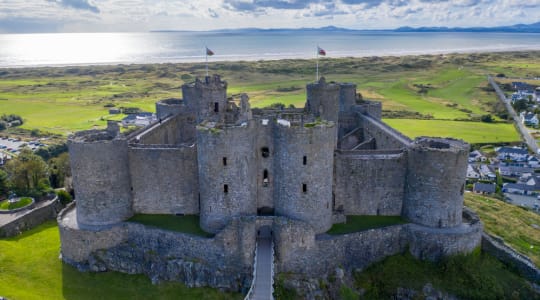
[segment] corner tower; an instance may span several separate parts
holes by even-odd
[[[81,227],[109,225],[124,221],[133,215],[132,206],[128,158],[128,144],[126,138],[119,134],[118,124],[110,122],[106,131],[99,131],[95,130],[79,132],[68,139],[68,143],[73,179],[73,185],[76,192],[77,206],[77,221]]]
[[[463,197],[469,145],[461,140],[422,137],[416,139],[407,151],[408,159],[405,193],[405,197],[403,205],[403,216],[414,223],[430,227],[442,228],[458,226],[462,224]]]

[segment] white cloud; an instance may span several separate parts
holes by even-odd
[[[532,23],[540,21],[540,0],[500,0],[496,1],[486,0],[296,0],[196,0],[190,1],[172,0],[58,0],[0,0],[0,32],[53,31],[141,31],[161,29],[202,30],[221,28],[260,27],[264,28],[289,27],[317,27],[331,25],[359,29],[392,28],[402,26],[447,26],[451,27],[508,25],[518,23]]]

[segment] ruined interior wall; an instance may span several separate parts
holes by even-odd
[[[168,147],[155,145],[150,148],[131,146],[129,150],[129,156],[133,201],[133,209],[135,213],[158,214],[199,214],[197,150],[195,146],[187,147]]]
[[[262,121],[258,121],[253,125],[257,127],[256,144],[253,151],[256,151],[256,159],[257,165],[256,169],[257,183],[257,208],[259,209],[264,207],[269,208],[274,208],[274,190],[277,177],[274,169],[275,149],[273,138],[273,133],[275,122],[271,122],[267,125],[262,125]],[[267,184],[264,184],[264,170],[268,170],[268,180]],[[263,157],[262,148],[267,147],[269,152],[267,157]]]
[[[153,126],[151,130],[147,130],[142,134],[138,136],[140,144],[154,144],[161,145],[166,144],[171,145],[175,145],[194,140],[196,135],[195,126],[195,117],[190,114],[180,114],[162,121]]]
[[[407,162],[404,153],[385,154],[376,152],[361,154],[364,151],[354,151],[359,154],[346,154],[336,153],[335,160],[335,197],[334,210],[342,211],[346,215],[401,215],[402,206],[405,189],[404,190]]]

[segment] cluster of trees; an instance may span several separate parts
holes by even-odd
[[[7,162],[0,171],[0,195],[6,196],[8,193],[13,192],[21,196],[30,196],[38,199],[52,192],[53,188],[63,187],[66,185],[65,178],[71,177],[68,154],[64,152],[56,157],[52,158],[47,162],[40,156],[34,153],[29,148],[24,148],[17,157]]]
[[[4,114],[0,116],[0,130],[4,130],[8,128],[8,127],[12,127],[19,126],[23,124],[23,118],[18,115],[13,114],[9,114],[9,115]]]

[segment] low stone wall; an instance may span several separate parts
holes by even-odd
[[[483,233],[482,236],[482,250],[490,254],[510,266],[516,269],[521,275],[530,280],[539,283],[540,281],[540,271],[530,259],[526,256],[522,255],[510,247],[506,245],[502,239],[498,237]]]
[[[11,220],[0,227],[0,237],[8,237],[15,236],[25,231],[33,228],[48,220],[54,220],[62,207],[56,196],[54,199],[35,204],[35,208],[31,209],[27,208],[14,214],[14,216],[10,216]]]
[[[112,270],[132,274],[146,274],[153,282],[166,281],[180,281],[191,287],[209,286],[230,291],[245,291],[249,288],[252,278],[252,270],[256,233],[256,225],[255,218],[236,218],[223,230],[213,238],[208,238],[160,229],[131,222],[123,222],[112,226],[96,228],[92,230],[84,230],[77,227],[76,220],[75,207],[69,207],[58,217],[62,246],[62,259],[81,270],[100,271]]]

